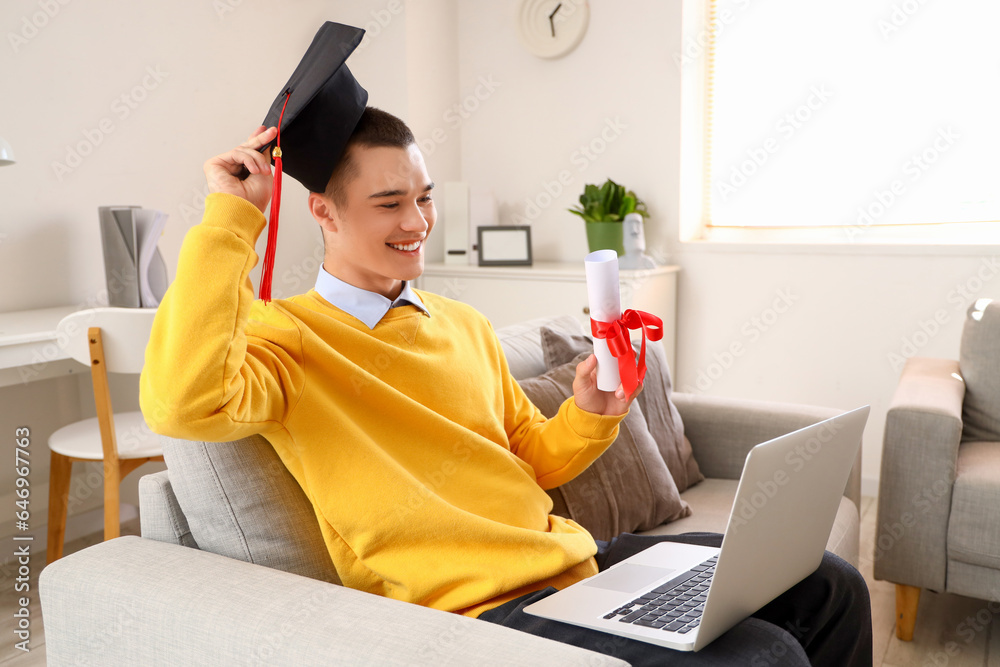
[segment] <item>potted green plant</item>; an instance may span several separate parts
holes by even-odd
[[[634,192],[609,179],[601,186],[586,184],[577,206],[567,209],[585,220],[589,248],[591,252],[602,249],[613,249],[621,256],[625,254],[623,243],[623,223],[625,216],[631,213],[637,213],[645,219],[649,214],[643,201],[638,198]]]

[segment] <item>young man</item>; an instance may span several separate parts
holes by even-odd
[[[422,270],[424,243],[436,220],[431,181],[416,143],[401,121],[378,110],[367,109],[326,193],[310,193],[309,207],[325,236],[325,258],[315,290],[289,299],[254,300],[248,274],[256,262],[255,243],[264,226],[263,210],[270,198],[270,163],[257,149],[271,141],[276,129],[260,127],[246,143],[204,164],[210,191],[203,221],[189,232],[181,252],[177,275],[157,314],[141,381],[143,409],[155,431],[181,438],[226,441],[261,432],[273,445],[312,502],[333,562],[346,585],[386,596],[511,625],[599,649],[605,645],[624,658],[631,650],[689,665],[786,641],[792,655],[799,644],[779,628],[751,618],[699,654],[680,653],[524,615],[525,595],[575,582],[653,542],[628,535],[600,552],[590,535],[571,521],[548,515],[552,505],[543,490],[563,484],[587,467],[616,438],[618,422],[634,397],[596,390],[594,357],[578,366],[573,395],[551,421],[540,416],[510,376],[500,347],[486,319],[467,306],[409,287]],[[791,591],[769,610],[806,638],[825,637],[832,617],[845,624],[854,605],[868,605],[863,583],[830,573],[848,568],[829,555],[821,571],[799,586],[824,586],[814,609],[802,610]],[[864,613],[852,631],[865,638]],[[234,175],[245,165],[251,175],[243,182]]]
[[[255,150],[272,139],[274,131],[260,128],[246,144],[205,163],[210,190],[203,222],[190,231],[182,247],[176,279],[159,307],[141,380],[142,406],[153,430],[188,439],[229,440],[261,432],[272,444],[313,503],[334,562],[346,585],[412,602],[473,615],[546,582],[563,585],[594,573],[592,538],[572,522],[548,514],[551,504],[543,489],[558,486],[585,469],[616,437],[617,425],[633,397],[596,390],[594,359],[579,366],[575,394],[553,420],[544,420],[510,376],[499,344],[486,318],[464,304],[412,290],[407,282],[421,274],[425,239],[436,218],[431,181],[411,134],[405,130],[406,147],[381,145],[399,135],[384,126],[406,127],[384,112],[368,110],[354,133],[362,142],[347,151],[347,178],[334,178],[333,195],[311,193],[309,206],[324,231],[326,254],[316,289],[298,297],[255,302],[247,274],[256,262],[254,245],[263,227],[271,177],[267,158]],[[242,182],[233,175],[243,165],[252,173]],[[429,480],[442,471],[448,479],[438,485]]]
[[[140,383],[142,409],[153,431],[181,438],[226,442],[258,432],[266,437],[312,503],[330,556],[344,585],[384,596],[475,617],[613,654],[635,664],[732,664],[759,654],[775,663],[803,656],[800,641],[817,664],[864,664],[871,656],[867,590],[855,571],[830,555],[817,573],[757,614],[764,620],[748,619],[700,653],[686,654],[532,617],[520,611],[527,601],[595,574],[651,541],[627,535],[602,548],[577,523],[549,514],[553,505],[544,490],[561,485],[581,472],[616,439],[618,424],[635,396],[598,391],[594,356],[577,366],[573,395],[549,421],[533,407],[509,373],[503,351],[488,321],[470,306],[410,288],[423,267],[425,242],[436,220],[432,183],[412,134],[398,118],[361,104],[359,115],[348,123],[346,146],[294,172],[289,152],[289,173],[309,184],[309,209],[323,231],[325,256],[314,290],[287,299],[255,300],[249,278],[272,187],[270,156],[259,152],[276,138],[277,128],[260,126],[244,144],[204,163],[210,191],[203,219],[184,239],[175,280],[159,306]],[[297,143],[298,154],[311,148],[308,132]],[[719,541],[717,537],[663,538]],[[324,124],[338,120],[319,113]]]

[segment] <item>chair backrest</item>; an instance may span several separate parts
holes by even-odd
[[[115,373],[139,373],[144,365],[145,349],[149,339],[156,308],[134,308],[100,307],[77,311],[62,319],[57,327],[57,342],[73,359],[90,367],[91,361],[88,330],[93,327],[101,328],[105,359],[105,371]]]
[[[147,346],[156,309],[104,307],[78,311],[62,319],[57,327],[57,343],[74,359],[90,368],[106,473],[110,468],[112,478],[118,478],[121,473],[114,417],[107,373],[140,373],[144,365],[145,351]]]

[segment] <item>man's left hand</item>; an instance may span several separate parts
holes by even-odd
[[[584,411],[602,415],[621,415],[627,412],[631,403],[642,389],[641,383],[630,396],[626,396],[624,389],[620,384],[614,393],[602,391],[597,388],[597,363],[596,356],[592,354],[577,366],[573,387],[576,405]]]

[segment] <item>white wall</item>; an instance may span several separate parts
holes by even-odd
[[[457,15],[458,0],[406,0],[406,74],[409,106],[405,118],[423,152],[429,173],[438,188],[434,195],[440,216],[442,186],[446,181],[461,180],[461,127],[452,122],[451,108],[459,101],[459,70]],[[444,255],[443,235],[440,231],[430,235],[426,248],[427,256],[440,262]]]
[[[863,471],[864,493],[876,494],[886,410],[897,383],[903,358],[913,354],[956,359],[965,309],[974,296],[1000,297],[1000,281],[992,257],[900,254],[836,254],[780,252],[726,252],[686,248],[678,257],[682,267],[678,343],[678,385],[683,389],[716,394],[818,404],[847,409],[870,403],[872,410],[864,440]],[[726,356],[733,343],[741,344],[742,355]],[[781,301],[774,307],[780,291],[790,295],[788,307]]]
[[[474,108],[462,124],[462,167],[465,180],[495,190],[503,221],[530,220],[535,258],[577,260],[587,252],[582,220],[564,210],[576,203],[585,183],[600,183],[610,177],[645,195],[657,225],[649,226],[650,244],[666,242],[665,222],[675,206],[669,192],[678,179],[678,79],[670,58],[677,43],[674,0],[631,0],[627,3],[592,1],[589,32],[575,51],[560,60],[542,60],[528,53],[519,43],[514,26],[516,2],[473,0],[459,5],[460,86]]]
[[[885,413],[898,379],[898,359],[918,348],[921,355],[957,358],[963,309],[977,296],[1000,296],[991,251],[950,254],[939,248],[924,250],[724,247],[678,242],[680,191],[680,71],[673,58],[681,46],[680,0],[591,1],[591,25],[580,47],[560,61],[537,60],[519,45],[514,28],[515,1],[489,2],[462,2],[459,8],[460,79],[465,88],[482,76],[492,77],[502,85],[463,126],[462,161],[464,180],[494,188],[507,222],[519,215],[532,218],[536,258],[579,262],[587,247],[580,220],[566,212],[585,183],[599,183],[609,176],[632,187],[646,199],[653,216],[646,229],[650,245],[663,258],[680,265],[676,385],[681,389],[731,396],[816,404],[848,409],[871,402],[872,413],[865,437],[863,462],[864,492],[876,493]],[[620,119],[624,126],[618,137],[600,135],[609,119]],[[581,145],[605,150],[591,163],[582,158]],[[558,194],[559,171],[566,170],[570,185]],[[548,191],[558,192],[549,205],[532,209],[526,202],[549,204]]]

